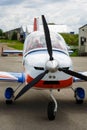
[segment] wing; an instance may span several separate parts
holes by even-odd
[[[10,72],[6,72],[0,71],[0,81],[14,82],[18,82],[23,83],[25,82],[25,74],[23,73]]]
[[[68,50],[70,56],[73,52],[73,50]]]
[[[23,53],[23,51],[21,50],[3,50],[2,55],[2,56],[10,54],[18,54],[22,55]]]
[[[74,77],[73,76],[73,81],[76,82],[83,82],[85,81],[78,78]],[[87,76],[87,72],[78,72],[81,74],[85,76]]]

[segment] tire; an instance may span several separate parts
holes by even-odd
[[[80,100],[76,99],[76,103],[79,104],[83,104],[83,100]]]
[[[6,100],[6,104],[9,105],[10,105],[14,102],[11,100]]]
[[[55,118],[55,112],[54,111],[55,107],[55,103],[53,102],[49,102],[47,112],[49,121],[50,120],[54,120]]]

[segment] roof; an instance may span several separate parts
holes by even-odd
[[[86,24],[82,26],[78,29],[85,28],[83,27],[87,26],[87,24]]]
[[[18,28],[17,28],[6,31],[4,32],[7,33],[13,31],[20,31],[20,27]]]

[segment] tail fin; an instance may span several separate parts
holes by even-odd
[[[33,31],[38,31],[39,27],[38,26],[38,18],[34,18],[34,24]]]

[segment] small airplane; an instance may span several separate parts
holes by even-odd
[[[57,102],[53,94],[53,90],[57,90],[59,91],[60,89],[67,88],[71,87],[72,89],[71,85],[75,82],[83,81],[87,81],[87,72],[80,72],[80,73],[73,71],[73,68],[71,59],[68,52],[67,46],[64,40],[60,34],[52,32],[49,32],[49,29],[44,15],[42,15],[43,29],[43,31],[42,32],[37,30],[37,27],[31,34],[27,35],[24,45],[23,58],[24,73],[4,72],[0,72],[0,80],[5,81],[19,82],[19,85],[16,90],[25,82],[26,83],[25,85],[18,94],[14,97],[14,94],[15,92],[12,87],[6,88],[5,92],[6,104],[11,104],[29,90],[29,89],[34,88],[38,90],[39,89],[49,89],[52,100],[53,101],[49,102],[47,110],[48,119],[50,120],[54,120],[56,115],[57,109]],[[83,88],[77,87],[79,88],[73,89],[71,90],[73,90],[75,95],[74,94],[77,103],[83,103],[83,101],[85,97],[85,92]]]

